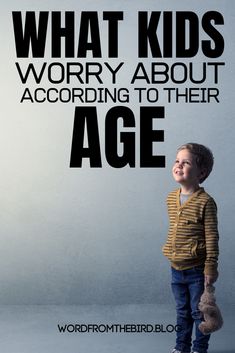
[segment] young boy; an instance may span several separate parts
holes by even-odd
[[[199,331],[198,326],[202,320],[202,316],[198,308],[199,301],[204,289],[204,285],[213,283],[217,280],[218,274],[217,270],[218,250],[217,212],[216,205],[212,197],[205,192],[203,188],[199,186],[209,175],[213,166],[213,154],[208,148],[202,145],[194,143],[188,143],[181,146],[177,151],[177,156],[172,171],[175,181],[180,184],[180,188],[172,192],[168,195],[167,202],[169,218],[169,231],[167,241],[163,248],[163,254],[171,261],[172,277],[172,290],[176,301],[177,323],[181,328],[176,337],[176,346],[171,353],[187,353],[191,352],[191,345],[193,325],[195,324],[195,338],[192,349],[193,353],[207,353],[209,339],[211,335],[204,335]]]

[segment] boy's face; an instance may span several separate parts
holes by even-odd
[[[179,151],[176,157],[176,159],[172,169],[173,176],[176,182],[177,182],[183,186],[191,187],[198,186],[199,184],[199,180],[202,175],[201,171],[198,167],[196,163],[195,157],[191,152],[186,149],[184,149]]]

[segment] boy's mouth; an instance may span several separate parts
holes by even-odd
[[[173,172],[177,175],[181,175],[179,176],[183,175],[183,171],[179,170],[175,170],[175,172]]]

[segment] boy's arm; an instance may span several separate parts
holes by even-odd
[[[217,279],[218,275],[217,267],[218,265],[218,257],[219,253],[218,242],[219,238],[218,229],[217,212],[217,208],[215,203],[212,198],[208,200],[205,208],[204,221],[205,238],[206,246],[206,252],[205,271],[204,269],[205,277],[205,281],[211,284]]]

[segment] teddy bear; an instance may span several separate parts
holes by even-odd
[[[200,299],[199,305],[199,309],[203,315],[204,319],[204,321],[199,324],[199,330],[205,335],[209,334],[220,329],[222,327],[223,323],[223,319],[220,310],[217,305],[215,296],[214,291],[215,293],[215,287],[212,285],[206,285],[203,293]]]

